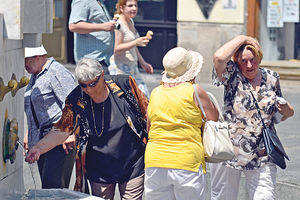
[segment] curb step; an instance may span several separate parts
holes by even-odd
[[[285,80],[289,80],[300,81],[300,61],[261,61],[263,62],[259,65],[262,67],[269,69],[278,73],[279,73],[280,77],[280,79]]]

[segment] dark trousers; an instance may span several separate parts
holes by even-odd
[[[105,76],[106,75],[109,75],[108,65],[106,64],[104,60],[100,61],[98,61],[101,65],[104,71]]]
[[[56,188],[68,188],[69,186],[71,176],[74,164],[75,158],[75,150],[69,150],[69,154],[67,155],[63,149],[61,144],[53,149],[46,153],[40,156],[40,158],[38,161],[38,167],[41,179],[43,189]]]

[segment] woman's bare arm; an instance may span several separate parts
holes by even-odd
[[[52,130],[43,138],[35,145],[31,148],[26,156],[25,161],[31,163],[33,163],[39,159],[40,155],[44,154],[58,145],[62,144],[70,135],[70,133],[57,131],[52,128]]]
[[[206,115],[207,120],[217,121],[219,117],[219,113],[218,110],[210,99],[205,90],[198,85],[196,85],[196,87],[200,100],[201,103],[203,108]],[[198,95],[194,93],[194,100],[197,106],[200,108],[200,105],[198,105],[198,102],[195,95]]]
[[[115,40],[114,53],[117,54],[129,50],[138,46],[145,47],[149,43],[149,39],[148,41],[147,37],[140,37],[134,40],[128,42],[124,42],[124,33],[119,30],[115,30]]]

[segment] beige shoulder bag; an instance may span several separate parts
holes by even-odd
[[[206,162],[215,163],[222,162],[227,160],[231,160],[234,156],[233,145],[229,136],[228,124],[224,120],[220,108],[216,99],[212,93],[206,92],[218,110],[219,112],[219,120],[215,122],[216,121],[207,120],[206,115],[200,100],[195,84],[193,84],[196,98],[204,117],[203,122],[204,122],[203,133],[203,141],[205,157]]]

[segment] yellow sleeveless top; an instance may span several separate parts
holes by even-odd
[[[202,164],[204,174],[206,171],[203,146],[201,134],[202,118],[200,109],[198,108],[193,99],[194,89],[192,83],[184,83],[172,88],[166,88],[161,85],[157,87],[152,91],[148,107],[148,116],[151,123],[151,127],[149,133],[149,140],[147,144],[145,155],[145,167],[147,168],[151,167],[172,168],[198,172],[200,165]]]

